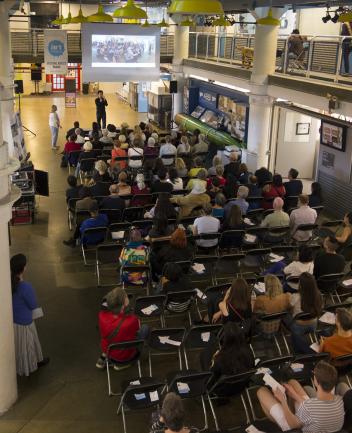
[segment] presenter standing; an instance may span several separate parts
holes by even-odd
[[[59,128],[61,128],[60,119],[57,112],[57,107],[56,105],[52,105],[50,114],[49,115],[49,125],[51,132],[51,143],[52,149],[57,149],[57,142],[58,138]]]
[[[103,90],[99,90],[98,92],[98,96],[95,100],[96,108],[96,114],[97,122],[102,129],[106,129],[106,111],[105,107],[109,105],[106,99],[103,94]]]

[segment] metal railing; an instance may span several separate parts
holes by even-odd
[[[43,29],[33,29],[29,31],[11,31],[11,41],[12,55],[15,62],[19,63],[23,58],[43,59],[44,55],[44,36]],[[82,54],[81,49],[81,35],[80,30],[71,30],[67,32],[68,38],[68,57],[80,58]],[[161,34],[160,39],[160,56],[172,56],[174,52],[174,35],[172,32],[167,34]]]
[[[323,36],[325,35],[313,36],[307,35],[302,52],[297,56],[289,51],[288,36],[279,36],[278,41],[276,61],[276,72],[280,73],[334,81],[334,82],[345,81],[352,81],[352,74],[345,72],[344,57],[345,50],[349,49],[349,41],[352,41],[352,37],[332,36]],[[245,34],[237,35],[220,34],[196,32],[190,32],[189,39],[189,58],[192,58],[229,64],[239,67],[245,67],[242,63],[242,48],[254,48],[254,35]]]

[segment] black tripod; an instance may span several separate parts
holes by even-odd
[[[21,115],[21,95],[22,94],[18,93],[18,104],[19,112]],[[37,136],[37,134],[32,131],[22,124],[22,126],[23,130],[28,132],[35,136]]]

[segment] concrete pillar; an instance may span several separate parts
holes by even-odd
[[[179,25],[175,26],[174,41],[174,53],[172,67],[172,79],[177,80],[178,84],[178,92],[173,96],[174,110],[174,116],[179,113],[183,113],[183,95],[185,80],[184,78],[182,65],[183,59],[188,58],[189,40],[189,27],[185,27]]]
[[[13,63],[11,51],[10,28],[9,30],[8,11],[13,2],[12,0],[6,0],[0,3],[0,83],[3,93],[1,101],[2,109],[2,114],[1,118],[4,140],[8,143],[10,155],[14,154],[13,140],[11,130],[11,123],[13,118],[14,110],[13,77],[14,79]]]
[[[19,167],[19,162],[9,157],[8,145],[5,140],[5,134],[9,131],[4,131],[3,127],[8,114],[7,99],[13,93],[8,89],[9,77],[2,74],[9,74],[10,68],[9,61],[5,60],[9,58],[9,47],[3,44],[8,43],[8,36],[4,28],[8,31],[7,16],[7,10],[5,10],[5,4],[0,3],[0,57],[2,60],[0,63],[0,120],[0,163],[0,272],[1,278],[0,327],[0,415],[7,411],[14,403],[17,398],[16,365],[15,358],[14,336],[12,306],[12,299],[9,260],[10,258],[8,232],[8,222],[11,217],[12,204],[20,197],[20,191],[16,188],[11,188],[9,180],[9,175]]]

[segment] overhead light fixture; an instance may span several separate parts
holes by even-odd
[[[70,24],[72,22],[72,18],[70,10],[66,19],[65,17],[62,22],[62,24]]]
[[[172,1],[168,9],[169,14],[194,15],[220,15],[224,14],[223,6],[219,0],[172,0]]]
[[[74,17],[71,19],[71,23],[83,23],[88,21],[87,18],[88,17],[83,16],[81,5],[81,3],[80,2],[80,6],[78,15]]]
[[[162,21],[156,24],[155,25],[162,28],[166,28],[170,26],[165,20],[165,18],[163,18]]]
[[[266,17],[261,18],[257,20],[257,24],[268,26],[280,26],[280,20],[276,18],[273,17],[273,14],[271,6],[268,11],[268,13]]]
[[[331,20],[331,16],[329,11],[329,7],[326,11],[326,15],[327,16],[323,17],[322,18],[323,23],[326,23]]]
[[[148,20],[147,18],[143,24],[141,24],[141,27],[150,27],[151,25],[148,21]]]
[[[187,27],[192,27],[196,26],[196,23],[188,18],[187,19],[182,21],[180,24],[180,26]]]
[[[61,13],[60,13],[59,17],[52,21],[51,24],[56,25],[62,25],[64,18],[62,14],[62,2],[60,2],[59,8]]]
[[[87,17],[87,21],[90,22],[113,22],[113,19],[111,15],[105,13],[102,4],[99,4],[98,9],[96,13]]]
[[[348,10],[344,12],[339,16],[338,22],[352,22],[352,10]]]
[[[223,15],[218,18],[214,20],[213,20],[211,25],[214,27],[216,26],[221,27],[219,26],[224,27],[231,26],[231,24]]]
[[[113,14],[113,16],[117,18],[128,19],[148,19],[146,11],[141,8],[136,6],[133,0],[127,0],[127,1],[126,5],[122,7],[115,10]]]
[[[332,22],[336,24],[337,23],[339,19],[339,15],[337,11],[336,9],[335,14],[331,19]]]

